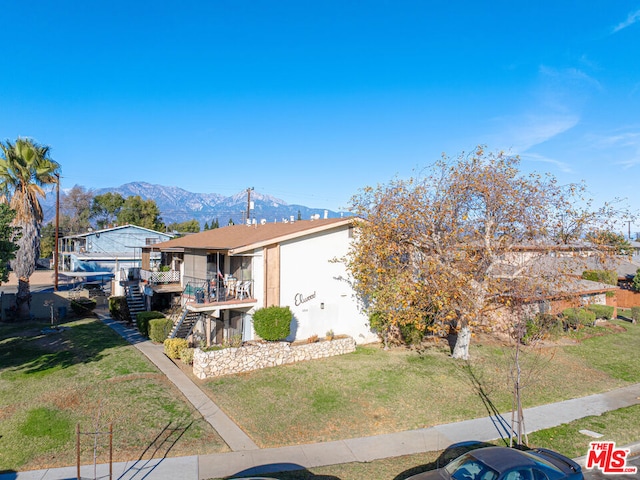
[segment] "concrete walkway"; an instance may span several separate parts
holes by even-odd
[[[261,474],[286,470],[309,468],[343,463],[371,461],[384,458],[441,450],[454,443],[468,440],[489,441],[498,439],[509,419],[488,417],[398,433],[320,443],[277,448],[259,449],[248,436],[223,413],[186,375],[165,356],[161,347],[146,340],[134,331],[103,315],[102,320],[134,345],[157,365],[209,422],[233,451],[228,453],[183,457],[164,458],[118,463],[113,466],[114,478],[123,480],[162,479],[194,480],[225,477],[234,475]],[[640,403],[640,383],[608,392],[527,409],[524,412],[527,433],[562,424],[580,418]],[[76,478],[76,467],[0,474],[0,480],[56,480]],[[108,465],[98,465],[94,476],[94,466],[82,466],[81,477],[86,478],[108,478]]]

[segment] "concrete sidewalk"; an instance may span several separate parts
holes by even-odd
[[[183,457],[164,458],[118,463],[113,466],[114,478],[123,480],[160,479],[201,479],[218,478],[240,474],[265,474],[285,470],[308,468],[344,463],[359,462],[445,449],[450,444],[467,440],[489,441],[500,438],[509,419],[498,417],[488,417],[397,433],[329,442],[277,448],[259,449],[243,431],[236,425],[172,362],[164,354],[161,346],[153,344],[134,331],[103,315],[102,320],[134,345],[157,365],[209,422],[233,451],[228,453]],[[640,383],[604,393],[527,409],[524,412],[527,433],[547,428],[580,418],[640,403]],[[76,478],[76,467],[0,474],[0,480],[56,480]],[[95,478],[108,478],[108,465],[98,465]],[[94,478],[94,467],[86,466],[81,469],[82,478]]]

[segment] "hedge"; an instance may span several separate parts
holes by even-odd
[[[284,339],[289,336],[292,317],[292,312],[288,306],[283,307],[273,306],[259,309],[253,314],[253,319],[254,329],[257,335],[263,339],[269,341],[276,341]]]
[[[173,327],[173,320],[166,318],[157,318],[149,320],[149,337],[153,342],[162,343],[169,335]]]
[[[109,298],[109,311],[112,318],[118,321],[130,321],[130,316],[127,303],[126,301],[126,297],[122,296],[113,296]]]
[[[562,314],[567,328],[578,328],[580,325],[585,326],[593,326],[595,323],[596,317],[595,313],[584,308],[570,308],[563,311]]]
[[[79,298],[71,300],[70,306],[73,311],[75,315],[80,316],[89,315],[95,309],[96,305],[96,300],[83,297],[79,297]]]
[[[562,323],[559,317],[555,315],[544,313],[546,314],[538,314],[533,318],[528,319],[526,323],[526,332],[520,341],[526,345],[532,344],[549,336],[559,334],[562,328]]]
[[[149,337],[149,320],[156,319],[165,318],[165,315],[160,312],[154,311],[147,312],[141,312],[136,315],[136,325],[141,334],[145,336],[145,337]]]
[[[605,305],[594,304],[588,306],[587,309],[595,314],[597,319],[610,319],[613,317],[614,307]]]

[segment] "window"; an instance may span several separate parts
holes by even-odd
[[[145,241],[145,245],[152,245],[158,243],[159,243],[159,238],[155,237],[151,238],[146,238]]]

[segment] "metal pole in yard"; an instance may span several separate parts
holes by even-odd
[[[80,425],[81,424],[77,423],[76,428],[76,453],[77,475],[77,480],[81,480],[80,471]]]
[[[111,422],[109,425],[109,480],[112,480],[112,476],[113,470],[112,472],[113,454],[113,425]]]

